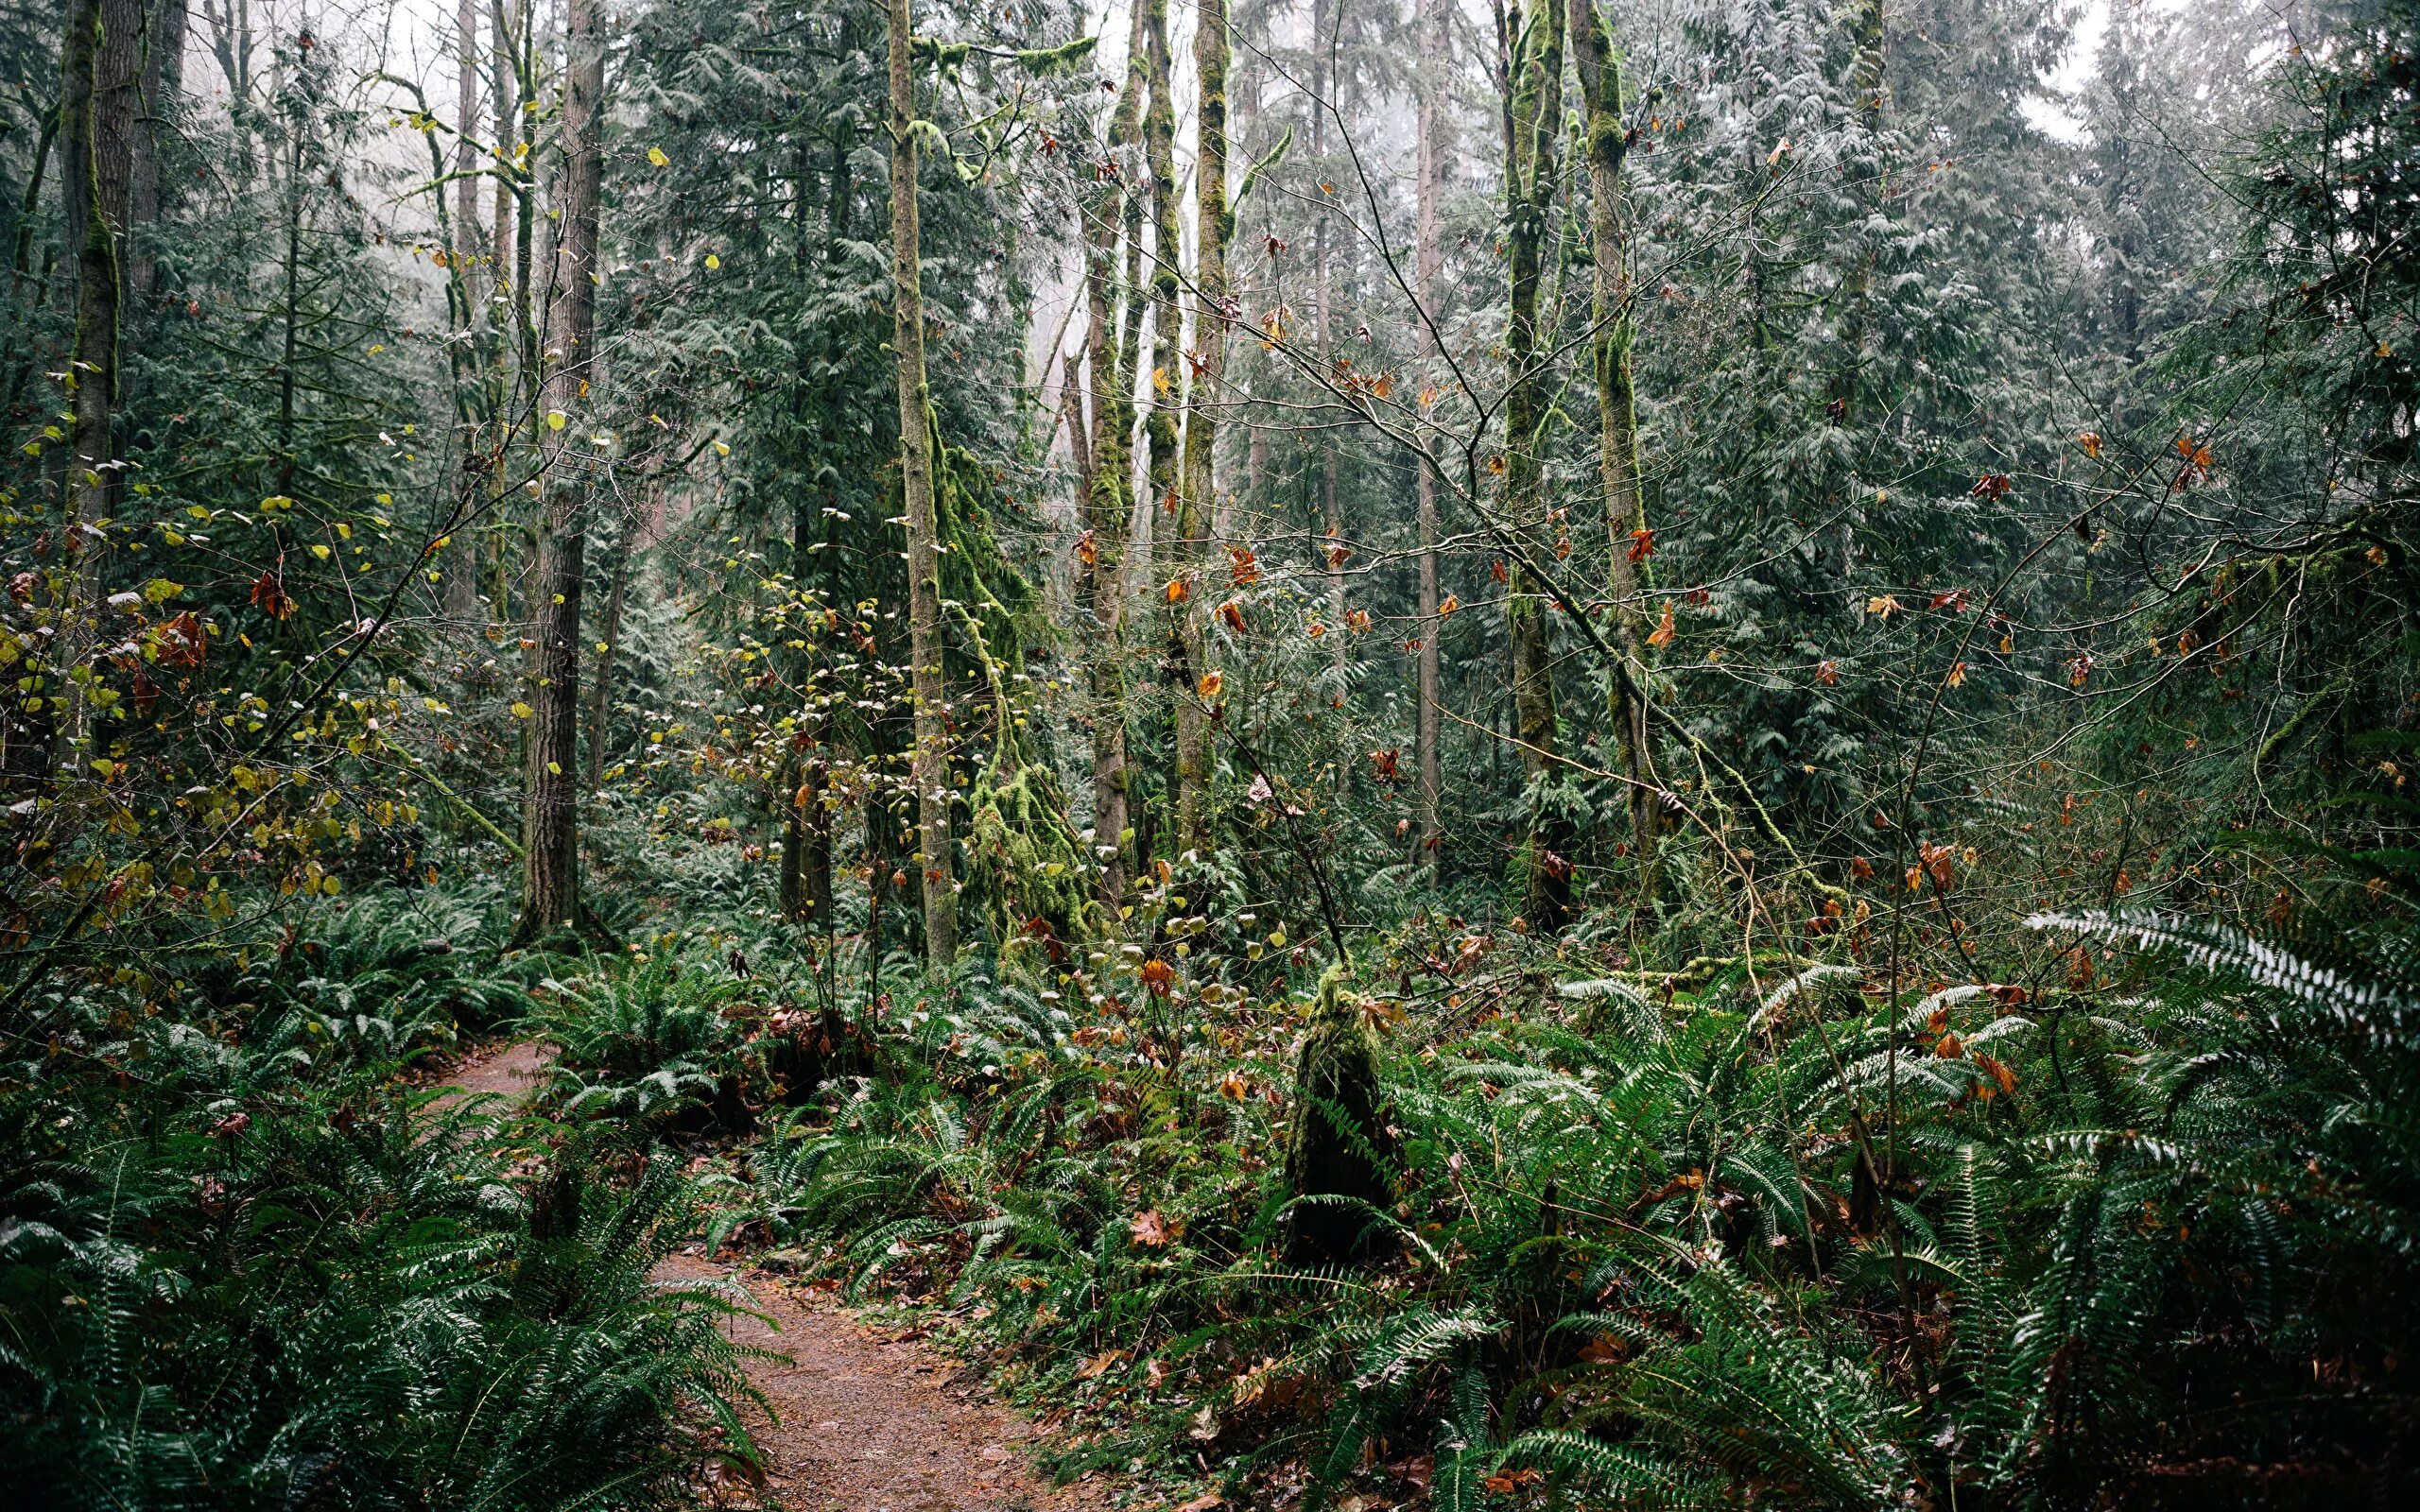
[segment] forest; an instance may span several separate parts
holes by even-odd
[[[0,1503],[60,1509],[2092,1509],[2388,1507],[2419,1491],[2420,1139],[2420,34],[2409,0],[0,0]]]

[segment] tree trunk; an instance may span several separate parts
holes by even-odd
[[[1439,511],[1433,469],[1422,463],[1415,470],[1418,548],[1417,609],[1420,642],[1415,733],[1417,800],[1415,865],[1441,847],[1442,770],[1440,565],[1438,553]],[[1449,15],[1446,0],[1422,0],[1417,104],[1414,253],[1417,298],[1426,317],[1420,344],[1434,361],[1443,354],[1427,323],[1439,318],[1434,286],[1442,266],[1440,211],[1444,145],[1441,140],[1441,104],[1451,83],[1446,74]]]
[[[1094,770],[1095,853],[1101,865],[1100,896],[1114,909],[1122,902],[1129,878],[1127,777],[1122,627],[1125,597],[1122,567],[1129,505],[1127,436],[1132,421],[1117,364],[1111,289],[1116,230],[1104,213],[1087,220],[1089,331],[1088,339],[1093,427],[1084,496],[1084,542],[1079,549],[1078,591],[1091,616],[1085,652]]]
[[[120,230],[125,223],[128,160],[131,132],[131,87],[108,90],[114,60],[122,55],[130,86],[130,35],[112,46],[112,26],[130,26],[138,11],[128,0],[70,0],[63,41],[60,134],[67,222],[78,260],[76,327],[70,362],[71,404],[70,456],[66,468],[67,544],[76,560],[63,665],[82,665],[97,639],[107,541],[102,524],[112,511],[112,435],[118,371]],[[89,759],[89,709],[83,682],[70,682],[69,709],[63,730],[75,765]]]
[[[182,62],[188,19],[186,0],[150,0],[144,15],[141,42],[140,97],[136,104],[134,150],[130,169],[130,221],[137,224],[156,226],[166,204],[159,162],[174,103],[182,92]],[[129,257],[126,280],[128,292],[138,299],[159,294],[158,263],[135,248]]]
[[[1230,294],[1225,252],[1230,232],[1227,190],[1227,88],[1230,56],[1227,0],[1200,0],[1195,44],[1197,77],[1197,257],[1193,373],[1190,379],[1180,523],[1181,558],[1190,571],[1201,573],[1205,526],[1218,513],[1216,488],[1217,405],[1224,379],[1229,325],[1225,305]],[[1197,683],[1177,688],[1177,848],[1208,851],[1207,811],[1211,769],[1206,742],[1206,715]],[[1206,665],[1201,605],[1196,600],[1207,584],[1196,582],[1197,594],[1181,607],[1179,647],[1186,676],[1197,679]]]
[[[478,269],[489,252],[479,213],[475,142],[478,130],[479,30],[475,0],[458,0],[456,43],[458,52],[456,141],[452,170],[456,176],[453,234],[449,253],[453,283],[461,292],[464,352],[457,367],[458,432],[454,529],[466,530],[476,507],[480,472],[475,461],[479,432],[477,391],[483,378],[482,345],[478,338],[484,307]],[[478,554],[473,540],[454,542],[443,584],[446,617],[458,632],[475,632],[481,616],[477,590]],[[475,664],[466,648],[463,664],[465,672]]]
[[[1605,21],[1591,0],[1570,0],[1569,30],[1585,112],[1585,148],[1591,185],[1591,243],[1594,266],[1592,355],[1599,417],[1599,475],[1610,545],[1608,593],[1614,606],[1614,639],[1627,676],[1613,679],[1608,704],[1632,819],[1632,843],[1638,856],[1640,902],[1651,899],[1657,887],[1656,837],[1659,816],[1647,709],[1633,691],[1645,685],[1645,624],[1639,566],[1652,537],[1634,534],[1647,529],[1639,462],[1632,352],[1634,330],[1619,184],[1627,141],[1622,117],[1623,70]]]
[[[1542,0],[1543,12],[1526,21],[1516,14],[1506,34],[1522,39],[1504,74],[1509,85],[1507,189],[1510,314],[1507,334],[1506,501],[1509,527],[1526,545],[1538,546],[1546,521],[1541,435],[1550,409],[1541,352],[1538,308],[1544,247],[1556,180],[1555,149],[1560,128],[1564,22],[1561,0]],[[1532,784],[1552,773],[1559,754],[1548,600],[1517,561],[1510,565],[1507,603],[1512,655],[1516,737],[1521,745],[1525,779]],[[1559,931],[1569,913],[1569,836],[1564,824],[1542,811],[1530,820],[1524,913],[1535,929]]]
[[[1324,538],[1322,568],[1327,577],[1327,634],[1331,636],[1332,708],[1338,713],[1333,791],[1340,824],[1348,808],[1352,792],[1353,763],[1344,711],[1347,702],[1348,651],[1345,561],[1336,439],[1330,435],[1320,438],[1319,503]],[[1341,0],[1315,0],[1313,15],[1311,158],[1316,170],[1325,172],[1331,96],[1338,88],[1332,66],[1341,25]],[[1329,198],[1322,194],[1314,210],[1314,352],[1322,375],[1330,371],[1333,327]]]
[[[1188,551],[1191,522],[1182,490],[1178,416],[1183,377],[1180,368],[1179,259],[1181,255],[1173,148],[1175,116],[1167,27],[1167,0],[1142,0],[1150,102],[1144,120],[1145,157],[1150,175],[1152,236],[1149,302],[1153,326],[1146,429],[1148,484],[1163,579],[1187,585],[1179,598],[1160,597],[1165,616],[1163,660],[1173,725],[1167,798],[1171,853],[1181,854],[1188,846],[1185,740],[1187,725],[1193,726],[1195,747],[1200,744],[1199,714],[1192,663],[1193,591],[1199,571]]]
[[[525,181],[516,153],[522,138],[519,84],[523,73],[513,23],[516,13],[526,18],[527,0],[489,0],[491,38],[489,59],[493,197],[489,278],[492,294],[504,296],[504,307],[492,296],[489,305],[494,386],[498,413],[518,418],[527,400],[520,387],[529,376],[523,365],[530,344],[523,336],[532,323],[526,270],[515,249],[525,244],[522,228]],[[492,621],[514,620],[511,507],[508,502],[487,526],[488,613]]]
[[[588,490],[567,439],[579,432],[576,424],[554,425],[545,426],[548,483],[532,580],[533,641],[524,821],[526,859],[521,938],[527,939],[579,925],[578,846],[578,714],[580,687],[580,612]],[[593,270],[596,262],[601,157],[597,131],[603,77],[603,49],[596,0],[568,0],[562,129],[564,157],[561,180],[563,202],[554,282],[559,292],[553,343],[561,357],[544,383],[547,412],[571,416],[583,411],[595,368]]]
[[[889,0],[889,92],[891,163],[893,303],[902,477],[907,520],[915,746],[911,768],[918,799],[927,977],[937,985],[947,985],[954,971],[956,953],[956,893],[952,868],[947,729],[938,576],[939,564],[921,290],[914,86],[911,66],[911,0]]]

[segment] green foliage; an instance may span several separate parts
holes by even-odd
[[[511,1172],[522,1148],[493,1108],[432,1101],[394,1079],[416,1046],[465,1004],[498,1012],[523,989],[480,946],[476,904],[386,897],[356,902],[331,926],[256,945],[260,966],[219,977],[211,990],[164,986],[160,996],[83,988],[44,1005],[57,1040],[16,1040],[0,1084],[0,1480],[26,1504],[74,1507],[458,1504],[526,1508],[674,1505],[699,1458],[751,1454],[733,1405],[745,1394],[737,1354],[719,1331],[732,1304],[718,1295],[658,1287],[650,1272],[694,1223],[695,1194],[665,1161],[627,1178],[609,1170],[567,1169],[578,1220],[546,1225]],[[444,952],[416,934],[433,922],[458,928]]]

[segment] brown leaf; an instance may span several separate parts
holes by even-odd
[[[1134,1244],[1150,1247],[1166,1247],[1183,1233],[1183,1223],[1172,1223],[1155,1209],[1138,1214],[1130,1222],[1130,1231]]]

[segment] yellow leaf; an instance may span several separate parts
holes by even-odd
[[[545,421],[551,431],[561,431],[566,426],[568,418],[564,412],[558,409],[548,411]]]
[[[718,269],[721,265],[717,255],[709,252],[704,260],[704,265],[707,269],[712,270]]]
[[[328,559],[331,554],[330,548],[325,543],[313,543],[310,547],[310,551],[315,558],[323,561]]]
[[[510,713],[517,718],[527,719],[532,716],[533,709],[524,701],[516,700],[510,705]]]
[[[558,762],[550,760],[546,765],[546,769],[550,775],[560,776],[562,769]]]
[[[718,455],[727,456],[732,453],[729,445],[720,439],[717,439],[712,444]]]
[[[654,166],[661,168],[668,165],[668,159],[659,146],[649,146],[648,153],[648,160]]]

